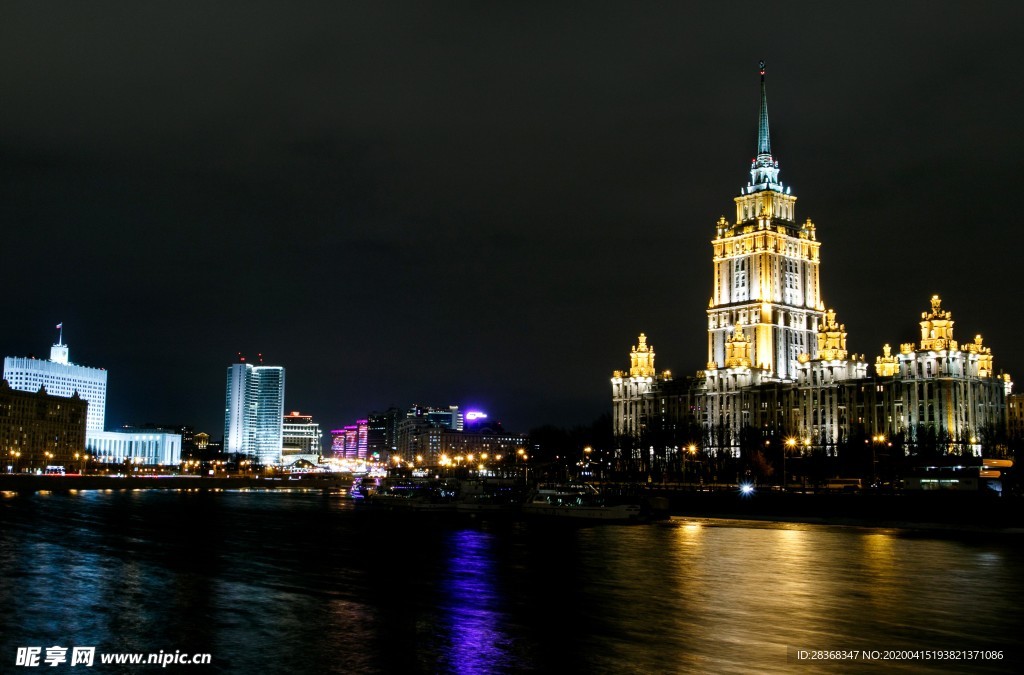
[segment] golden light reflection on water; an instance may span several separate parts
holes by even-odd
[[[930,559],[926,567],[939,566],[943,558],[955,557],[956,543],[906,540],[897,531],[798,524],[700,520],[678,520],[660,528],[654,538],[642,537],[624,548],[631,553],[606,560],[601,572],[612,587],[632,588],[635,595],[650,598],[641,609],[617,612],[607,619],[633,639],[618,646],[620,662],[636,668],[675,672],[789,672],[796,666],[803,672],[835,672],[835,664],[794,663],[791,659],[797,649],[937,648],[942,636],[962,629],[952,614],[927,626],[914,625],[920,606],[934,616],[938,612],[928,606],[937,598],[955,608],[960,603],[933,589],[922,591],[919,568],[911,553],[924,547]],[[658,661],[647,661],[642,645],[657,643]],[[628,629],[640,613],[647,632]],[[633,530],[615,534],[632,540]],[[981,558],[991,565],[991,553],[981,553]]]

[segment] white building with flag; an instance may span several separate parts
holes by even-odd
[[[4,378],[12,389],[24,391],[36,392],[43,388],[51,395],[70,398],[76,391],[88,404],[86,432],[100,432],[104,430],[107,380],[107,373],[105,369],[80,365],[70,362],[68,345],[63,343],[62,333],[63,323],[57,323],[56,328],[59,332],[57,343],[51,346],[50,358],[46,360],[33,357],[5,357],[4,362]]]

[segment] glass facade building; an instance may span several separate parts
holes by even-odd
[[[280,464],[282,455],[285,378],[285,368],[278,366],[269,366],[240,363],[231,366],[227,369],[224,453],[249,455],[265,465]]]

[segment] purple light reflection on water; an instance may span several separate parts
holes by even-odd
[[[468,529],[452,532],[448,538],[448,566],[443,578],[444,598],[440,604],[439,636],[446,646],[444,663],[438,665],[446,672],[461,673],[502,672],[513,668],[517,664],[512,648],[512,639],[501,628],[509,623],[500,606],[501,595],[495,588],[493,534]]]

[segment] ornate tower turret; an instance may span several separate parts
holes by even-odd
[[[825,313],[825,320],[819,328],[817,339],[818,345],[818,355],[820,359],[831,361],[847,359],[846,339],[847,335],[844,324],[839,324],[835,321],[836,313],[832,308]]]
[[[978,376],[983,378],[992,375],[993,371],[993,355],[990,347],[983,346],[983,339],[980,334],[975,336],[974,342],[964,345],[963,350],[969,353],[978,355]]]
[[[883,356],[876,357],[875,368],[876,375],[883,377],[892,377],[898,374],[900,369],[898,357],[891,355],[891,347],[888,343],[883,346]]]
[[[655,375],[654,362],[655,354],[652,346],[647,346],[645,333],[641,333],[638,338],[638,345],[633,347],[630,356],[631,358],[630,377],[652,377]]]
[[[959,347],[953,337],[953,326],[954,322],[951,317],[951,312],[941,310],[941,298],[937,295],[933,295],[931,299],[931,312],[922,312],[921,331],[921,341],[920,350],[925,351],[940,351],[946,349],[955,350]]]

